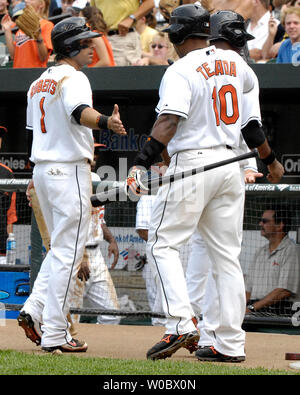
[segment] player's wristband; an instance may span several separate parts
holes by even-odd
[[[146,142],[141,152],[136,156],[132,165],[145,167],[147,169],[156,161],[161,152],[165,149],[165,145],[157,140],[151,136],[150,136]]]
[[[109,116],[108,116],[101,114],[97,119],[97,123],[100,129],[108,129],[108,122]]]
[[[260,158],[263,163],[268,166],[269,165],[273,163],[275,161],[276,157],[274,151],[272,150],[270,154],[265,158],[264,159]]]

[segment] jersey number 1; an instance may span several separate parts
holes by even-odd
[[[212,95],[213,103],[213,108],[215,113],[216,123],[218,127],[220,124],[220,120],[227,125],[233,124],[237,121],[239,117],[239,113],[237,93],[235,87],[230,84],[228,85],[223,85],[217,93],[216,87],[214,87]],[[232,103],[232,115],[228,115],[227,110],[227,106],[226,95],[230,95]],[[217,102],[217,94],[218,96],[220,105],[220,109],[218,109]]]
[[[44,105],[45,97],[42,97],[39,104],[40,108],[41,114],[40,122],[41,128],[42,133],[46,133],[47,131],[46,132],[45,119],[45,114]]]

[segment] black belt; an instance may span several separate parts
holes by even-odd
[[[232,150],[232,147],[228,145],[226,145],[226,148],[230,150]]]
[[[97,245],[91,245],[84,247],[87,249],[96,249],[98,247],[98,243]]]
[[[117,35],[119,35],[119,31],[117,30],[111,30],[107,32],[108,36]],[[128,32],[134,32],[135,30],[133,28],[129,28]]]

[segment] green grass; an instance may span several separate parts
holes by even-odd
[[[244,368],[238,364],[226,364],[220,365],[208,363],[175,361],[171,359],[167,360],[154,361],[140,360],[125,360],[115,359],[82,357],[71,355],[65,355],[58,356],[46,354],[36,354],[24,353],[13,351],[0,351],[0,375],[170,375],[264,375],[291,375],[300,374],[296,371],[276,370],[270,370],[263,368],[254,368],[256,369]]]

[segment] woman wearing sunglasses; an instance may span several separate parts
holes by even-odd
[[[173,47],[169,41],[167,34],[162,32],[158,32],[153,38],[150,47],[150,52],[149,56],[145,56],[138,60],[134,65],[168,65],[174,62],[178,58],[174,51]]]

